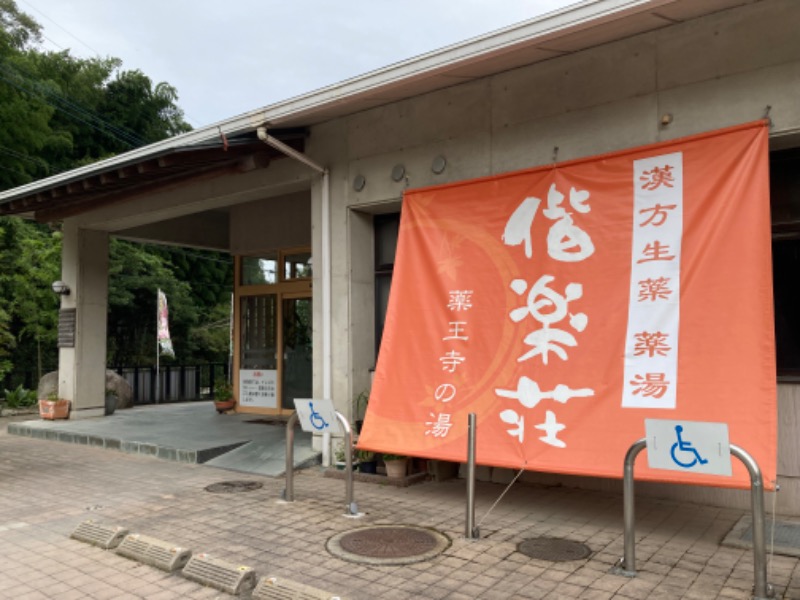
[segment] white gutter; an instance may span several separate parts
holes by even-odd
[[[323,398],[332,399],[332,341],[331,271],[330,242],[331,238],[330,211],[330,179],[328,170],[306,156],[277,139],[267,133],[266,127],[260,125],[256,131],[259,139],[288,156],[308,166],[322,175],[321,205],[321,232],[322,240],[321,247],[322,307],[323,367]]]

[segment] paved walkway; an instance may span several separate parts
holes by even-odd
[[[8,435],[0,422],[0,557],[0,597],[18,600],[39,599],[224,598],[228,595],[68,538],[72,530],[86,518],[117,525],[255,569],[259,576],[278,575],[353,599],[565,599],[749,599],[753,579],[752,552],[718,545],[741,515],[740,511],[645,499],[637,502],[637,577],[631,580],[608,572],[622,553],[622,501],[620,496],[558,487],[514,486],[481,526],[481,540],[464,540],[464,481],[428,482],[406,488],[356,483],[356,499],[365,516],[359,519],[344,517],[344,482],[322,476],[318,467],[299,472],[295,479],[295,503],[278,502],[284,479],[240,474],[208,466],[167,461],[88,446]],[[377,567],[346,562],[326,552],[326,540],[340,532],[371,524],[417,524],[441,531],[452,539],[452,545],[433,560],[405,566]],[[552,536],[584,542],[593,550],[588,559],[557,563],[531,559],[517,551],[518,542],[537,536]],[[773,557],[768,580],[775,585],[778,598],[800,598],[800,569],[797,558]],[[260,490],[237,494],[213,494],[203,490],[208,484],[243,478],[264,483]],[[478,484],[477,515],[479,521],[504,488],[496,484]]]

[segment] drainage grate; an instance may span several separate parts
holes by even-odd
[[[252,594],[252,598],[258,600],[345,600],[340,596],[336,595],[296,582],[282,578],[272,577],[266,577],[261,579]]]
[[[244,423],[253,424],[257,424],[279,426],[286,427],[288,418],[280,419],[274,419],[261,418],[257,419],[244,420]],[[299,420],[295,426],[300,425]]]
[[[110,526],[97,523],[92,520],[88,520],[81,523],[72,533],[70,537],[77,540],[81,541],[106,549],[116,548],[128,533],[128,529],[117,526]]]
[[[774,520],[774,535],[772,530],[773,524],[772,519],[765,519],[765,532],[768,549],[776,554],[800,558],[800,522],[794,522],[783,520]],[[752,517],[745,514],[735,525],[723,540],[721,545],[747,549],[752,548]]]
[[[171,572],[181,569],[187,564],[192,554],[191,550],[150,537],[137,534],[131,534],[126,537],[116,550],[117,554],[166,571]]]
[[[213,484],[206,487],[205,490],[212,493],[237,493],[254,491],[262,488],[263,484],[261,482],[238,480],[226,481]]]
[[[252,568],[233,564],[213,557],[207,554],[198,554],[191,558],[182,572],[183,576],[189,579],[234,595],[254,587],[256,575]]]
[[[399,526],[386,526],[367,527],[338,534],[328,540],[327,548],[330,553],[349,561],[377,565],[402,565],[429,560],[438,555],[450,546],[450,540],[444,535],[434,530],[420,527],[403,525]]]
[[[585,559],[591,554],[591,549],[585,544],[575,541],[564,539],[543,536],[526,540],[522,542],[518,545],[518,551],[523,554],[531,558],[555,562],[561,562]]]

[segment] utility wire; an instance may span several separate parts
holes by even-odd
[[[100,53],[62,26],[56,21],[30,3],[26,0],[21,0],[27,5],[63,31],[68,35],[93,52],[96,56],[100,56]],[[58,47],[62,47],[48,38],[46,39]]]
[[[87,119],[96,121],[100,125],[107,128],[119,136],[126,138],[128,142],[139,146],[147,144],[133,132],[125,128],[104,120],[94,113],[75,103],[60,93],[53,90],[40,82],[36,81],[36,75],[32,74],[28,71],[27,75],[37,90],[45,95],[49,96],[69,110],[73,110]],[[7,65],[17,72],[15,74],[24,78],[25,73],[20,74],[18,69],[10,65]],[[1,62],[0,66],[4,66]]]
[[[102,58],[101,53],[68,30],[55,20],[53,19],[26,0],[21,0],[27,5],[42,16],[92,52],[97,58]],[[64,50],[63,46],[43,34],[42,37],[59,49]],[[193,123],[191,124],[199,123],[199,121],[183,111],[183,115],[186,120]]]
[[[0,145],[0,153],[8,155],[12,157],[31,162],[39,166],[42,166],[46,168],[50,166],[44,161],[44,160],[21,153],[16,151],[1,144]]]
[[[132,148],[143,146],[146,142],[134,134],[104,120],[49,89],[40,82],[27,80],[15,69],[5,62],[0,62],[0,71],[5,71],[6,77],[0,72],[0,79],[19,90],[38,98],[51,106],[95,130],[115,139]],[[14,76],[24,81],[13,81]]]

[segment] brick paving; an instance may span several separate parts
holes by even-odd
[[[750,599],[753,580],[752,552],[718,545],[743,512],[735,510],[648,499],[637,500],[637,578],[627,578],[608,572],[623,552],[622,499],[620,495],[557,487],[515,485],[481,526],[481,540],[464,540],[464,481],[429,482],[405,488],[357,483],[355,494],[363,518],[344,517],[344,482],[323,477],[317,468],[296,473],[294,503],[279,502],[284,480],[70,444],[7,435],[3,423],[0,440],[0,597],[16,599],[212,599],[232,596],[69,538],[71,531],[86,518],[116,525],[256,569],[258,576],[274,575],[307,584],[352,599],[560,599],[564,598],[658,600]],[[336,533],[371,524],[413,524],[437,529],[453,540],[449,548],[430,561],[403,566],[370,566],[346,562],[327,553],[325,542]],[[557,563],[532,559],[516,551],[519,542],[538,535],[566,538],[587,544],[593,552],[588,559]],[[772,556],[769,580],[776,588],[776,597],[800,599],[800,567],[796,558]],[[263,482],[261,490],[237,494],[212,494],[203,490],[209,484],[236,479]],[[501,484],[478,483],[476,513],[478,521],[503,490]]]

